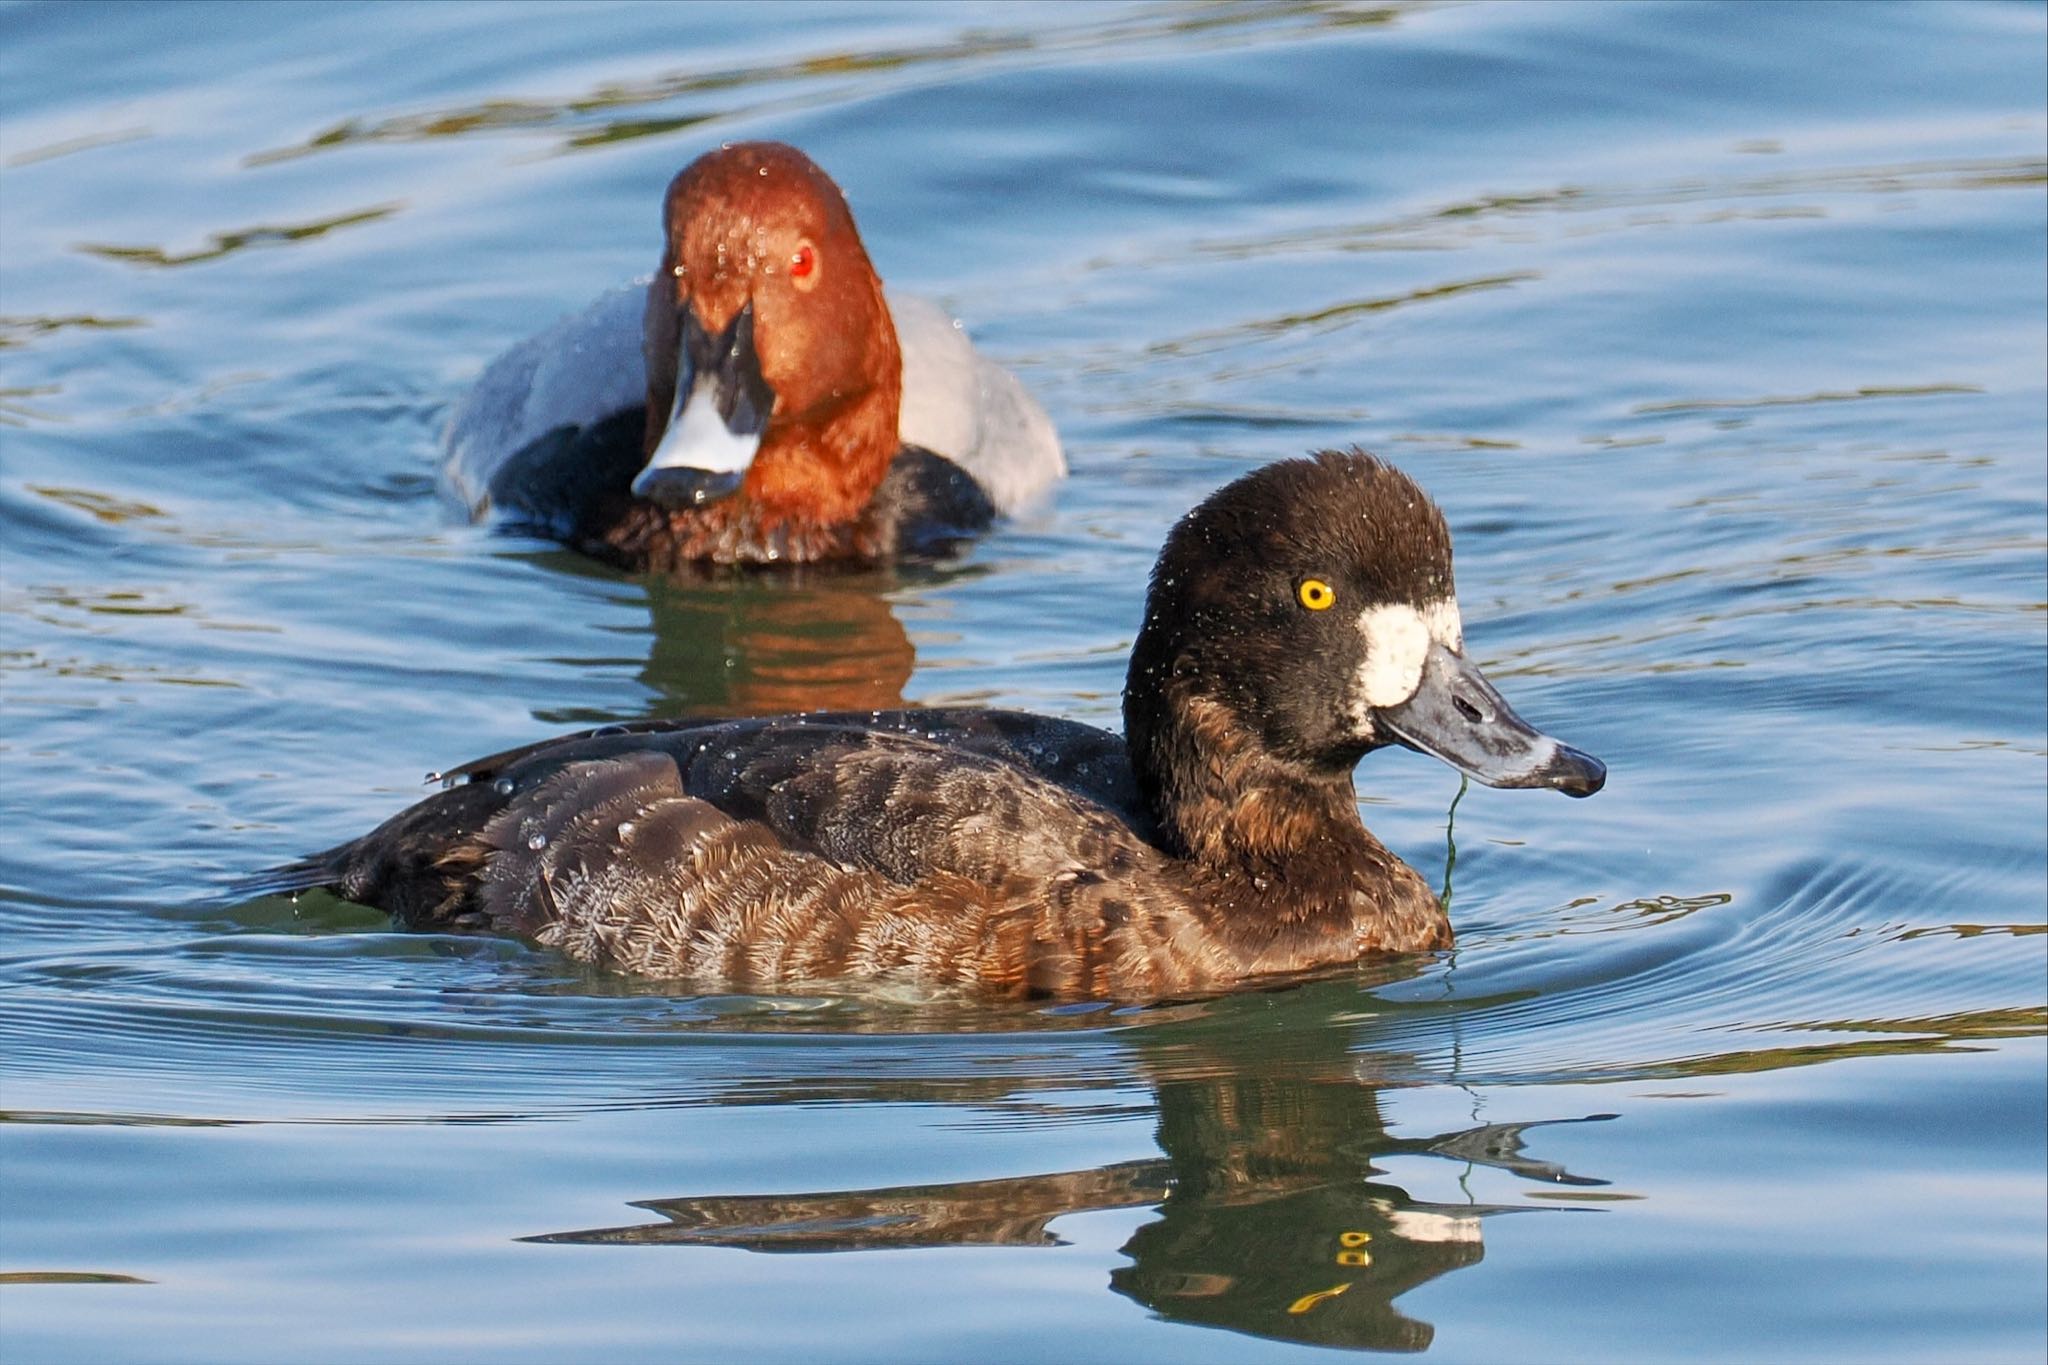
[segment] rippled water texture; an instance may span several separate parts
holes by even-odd
[[[9,1360],[1250,1359],[1327,1345],[1463,1359],[2039,1360],[2043,1341],[2048,698],[2044,9],[2038,5],[1830,6],[116,7],[0,9],[0,684],[5,708],[0,859],[0,1354]],[[1613,765],[1596,800],[1474,789],[1455,811],[1454,953],[1286,991],[1138,1012],[918,1008],[879,1000],[701,998],[585,973],[513,942],[405,936],[335,900],[225,902],[227,879],[362,830],[416,795],[423,772],[580,723],[697,711],[986,700],[1111,724],[1147,569],[1166,525],[1210,487],[1265,460],[1353,441],[1390,455],[1448,510],[1471,648],[1525,715]],[[653,263],[659,188],[702,148],[742,136],[796,141],[843,182],[885,278],[943,300],[1038,393],[1066,435],[1074,475],[1047,509],[934,570],[687,586],[630,579],[457,520],[435,490],[435,430],[451,401],[501,347]],[[1394,751],[1360,767],[1367,821],[1436,880],[1456,777]]]

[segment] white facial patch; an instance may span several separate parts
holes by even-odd
[[[1455,599],[1447,598],[1426,605],[1421,610],[1420,615],[1432,639],[1453,653],[1462,653],[1463,641],[1461,615]]]
[[[1418,691],[1431,647],[1438,644],[1455,653],[1462,649],[1462,623],[1455,600],[1445,599],[1418,608],[1405,604],[1384,604],[1369,608],[1359,614],[1358,627],[1364,641],[1364,660],[1357,672],[1350,707],[1363,732],[1371,733],[1370,711],[1406,703]]]
[[[1357,672],[1353,698],[1353,710],[1391,707],[1407,700],[1418,690],[1432,637],[1419,611],[1403,603],[1370,607],[1358,617],[1358,628],[1364,639],[1364,660]]]

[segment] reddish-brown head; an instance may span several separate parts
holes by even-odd
[[[896,452],[901,383],[900,352],[881,288],[839,187],[800,151],[778,142],[728,145],[698,158],[673,179],[664,202],[664,254],[649,291],[643,336],[648,375],[646,450],[651,460],[635,491],[674,506],[708,503],[736,493],[768,521],[823,525],[851,519],[864,508]]]

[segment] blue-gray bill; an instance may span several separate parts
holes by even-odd
[[[1506,788],[1551,787],[1575,797],[1589,796],[1602,788],[1607,773],[1603,762],[1538,731],[1520,718],[1473,663],[1439,644],[1433,644],[1426,659],[1420,686],[1407,701],[1375,712],[1377,723],[1398,742],[1436,757],[1485,784]]]
[[[763,377],[753,334],[753,311],[751,301],[718,334],[709,333],[691,308],[685,308],[681,320],[676,392],[661,440],[633,484],[634,494],[670,508],[697,507],[736,493],[758,449],[774,402],[774,392]]]

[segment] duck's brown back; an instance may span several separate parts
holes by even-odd
[[[365,837],[308,862],[297,884],[327,884],[419,927],[514,932],[596,965],[741,989],[795,986],[846,978],[900,980],[997,996],[1146,998],[1218,988],[1256,971],[1296,970],[1355,957],[1363,944],[1340,926],[1294,943],[1276,959],[1264,934],[1256,966],[1186,865],[1155,847],[1118,738],[1082,725],[1014,713],[959,710],[622,727],[499,755],[458,771],[468,781],[423,801]]]

